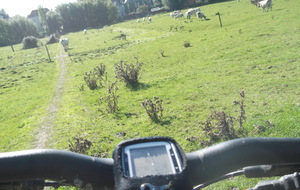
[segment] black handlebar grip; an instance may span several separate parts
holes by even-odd
[[[187,162],[189,177],[193,185],[201,184],[231,172],[247,166],[271,164],[275,164],[296,163],[300,162],[300,138],[243,138],[224,142],[211,147],[206,148],[202,150],[187,154]]]
[[[58,150],[30,150],[28,151],[24,151],[4,153],[0,153],[0,182],[20,181],[44,179],[53,180],[65,183],[69,183],[75,186],[84,188],[91,187],[94,189],[113,189],[114,185],[113,164],[113,160],[109,159],[99,158],[87,156],[71,152]]]

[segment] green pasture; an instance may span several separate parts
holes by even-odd
[[[300,34],[300,20],[298,15],[300,4],[299,0],[273,0],[273,11],[264,13],[249,2],[244,0],[240,2],[233,1],[202,6],[201,9],[209,20],[198,20],[195,16],[191,20],[170,18],[169,13],[154,15],[151,23],[147,22],[132,20],[98,29],[88,29],[86,36],[82,32],[65,34],[70,41],[68,53],[64,51],[66,72],[64,90],[46,148],[67,149],[72,137],[81,137],[90,140],[93,144],[88,154],[110,157],[114,146],[125,139],[147,136],[160,135],[172,137],[180,143],[186,152],[202,149],[200,141],[209,139],[203,132],[203,124],[213,111],[223,111],[233,117],[237,118],[241,109],[232,102],[241,100],[240,91],[245,91],[245,110],[247,119],[244,125],[248,137],[300,137]],[[21,51],[21,45],[15,46],[15,53],[8,47],[0,48],[0,148],[1,152],[34,148],[36,140],[35,136],[39,131],[55,93],[61,67],[57,57],[60,51],[60,44],[48,45],[53,62],[49,62],[45,47]],[[119,112],[107,114],[105,102],[99,100],[107,95],[107,86],[116,81],[114,64],[123,61],[128,64],[136,62],[136,58],[143,64],[139,86],[129,87],[121,81],[117,81],[117,89]],[[85,72],[89,72],[101,64],[105,64],[108,78],[105,86],[91,91],[83,80]],[[140,103],[146,99],[152,99],[157,96],[163,100],[163,118],[157,123],[150,120]],[[218,185],[207,189],[232,189],[236,182],[229,182],[224,185]],[[247,180],[241,179],[242,183],[237,185],[242,189],[248,187]],[[221,13],[223,27],[220,27],[217,12]],[[190,47],[183,47],[186,42],[190,42]],[[125,34],[126,39],[117,38]]]

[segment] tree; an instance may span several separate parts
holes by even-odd
[[[184,8],[184,6],[186,2],[186,0],[162,0],[162,4],[166,7],[171,10],[179,10],[183,8]]]
[[[162,1],[163,0],[154,0],[154,7],[162,7],[163,6]]]
[[[80,4],[78,3],[68,3],[66,4],[62,4],[57,7],[56,10],[57,11],[60,16],[61,14],[63,27],[64,32],[72,32],[81,30],[88,27],[86,19],[84,7]]]
[[[119,18],[118,13],[118,9],[113,3],[109,3],[107,4],[108,12],[107,18],[108,20],[108,24],[111,24],[117,22]]]
[[[41,6],[39,6],[38,9],[38,13],[39,19],[41,23],[41,24],[43,27],[43,28],[47,27],[47,22],[46,13],[45,9]]]
[[[10,40],[11,44],[14,44],[21,43],[24,37],[31,36],[38,36],[38,33],[36,27],[32,21],[24,17],[18,16],[14,16],[9,22],[10,25],[8,30],[9,32]]]
[[[48,34],[52,34],[58,32],[59,32],[59,31],[61,27],[63,22],[62,23],[62,18],[58,13],[53,11],[49,11],[46,15],[47,30]]]
[[[9,24],[8,21],[1,19],[0,20],[0,47],[11,45],[10,42],[9,28]]]
[[[64,32],[70,32],[82,30],[89,27],[94,28],[102,27],[102,26],[111,24],[117,21],[118,17],[118,10],[116,6],[111,3],[107,1],[101,0],[78,0],[78,3],[71,3],[59,5],[56,10],[61,16],[64,30]]]

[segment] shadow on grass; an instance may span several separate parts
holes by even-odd
[[[145,90],[150,88],[152,85],[147,84],[143,83],[135,83],[137,84],[133,84],[127,87],[131,89],[131,91]]]
[[[173,119],[175,119],[175,117],[165,117],[161,118],[162,119],[155,121],[151,121],[162,126],[170,125],[171,124]]]

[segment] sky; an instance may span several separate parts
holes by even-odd
[[[62,3],[77,2],[77,0],[0,0],[0,9],[4,9],[7,14],[11,17],[15,16],[16,15],[20,15],[26,17],[30,14],[32,10],[38,9],[39,4],[40,5],[44,8],[46,8],[54,10],[56,6],[62,4]]]

